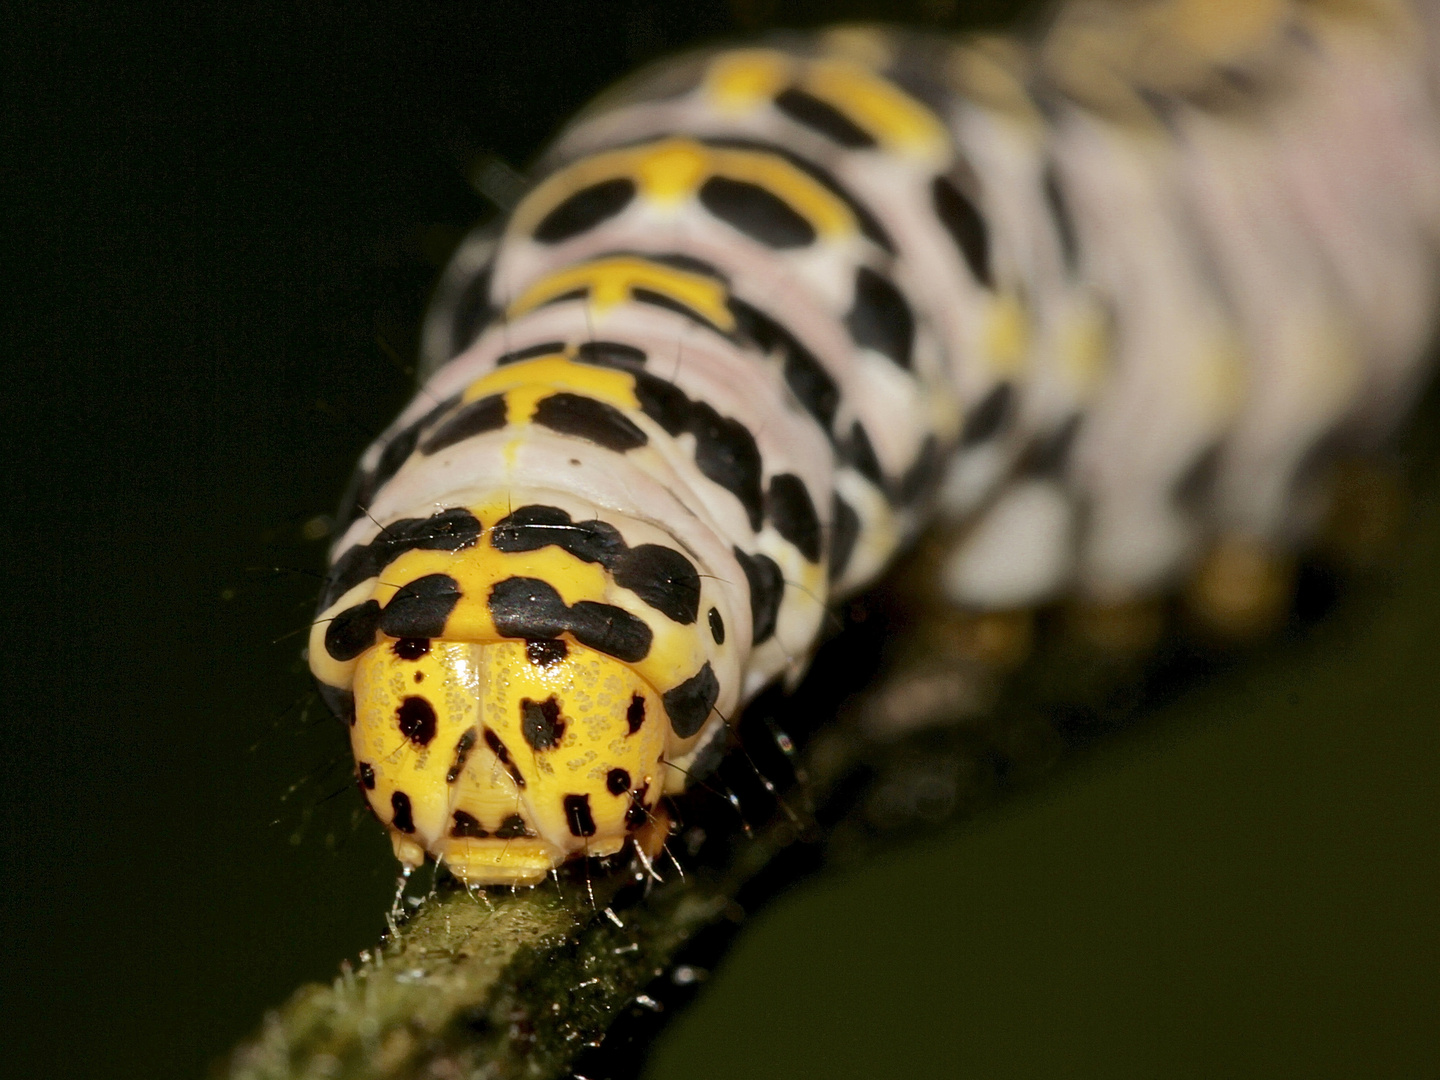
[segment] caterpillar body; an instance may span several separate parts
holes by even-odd
[[[407,868],[433,857],[468,884],[534,883],[570,857],[658,852],[668,830],[661,797],[684,788],[690,766],[759,688],[803,673],[831,603],[873,581],[923,525],[937,517],[967,523],[942,575],[949,599],[975,609],[1023,609],[1072,592],[1108,604],[1174,587],[1219,543],[1281,551],[1306,539],[1321,511],[1315,464],[1329,450],[1381,441],[1415,394],[1432,325],[1440,215],[1440,135],[1427,52],[1434,10],[1386,2],[1221,4],[1161,0],[1137,5],[1072,2],[1034,45],[853,26],[696,53],[643,73],[580,115],[539,163],[536,182],[502,225],[467,239],[443,276],[422,334],[422,392],[360,460],[309,646],[310,664],[327,702],[349,722],[359,784]]]

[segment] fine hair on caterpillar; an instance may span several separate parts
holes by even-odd
[[[1113,656],[1144,656],[1166,631],[1168,596],[1223,640],[1253,638],[1285,619],[1297,562],[1347,496],[1318,464],[1381,447],[1418,393],[1433,321],[1440,145],[1431,72],[1412,36],[1435,25],[1431,6],[1280,4],[1233,26],[1191,0],[1144,4],[1062,6],[1038,40],[952,39],[878,27],[843,27],[697,51],[632,77],[560,132],[508,217],[464,239],[441,278],[421,335],[421,392],[363,456],[340,518],[308,656],[323,697],[349,725],[359,785],[406,869],[437,859],[468,885],[536,884],[565,862],[635,854],[648,873],[672,834],[666,799],[702,781],[745,820],[734,778],[711,770],[748,705],[771,685],[795,686],[842,602],[877,580],[928,527],[915,562],[951,607],[928,627],[950,670],[932,669],[871,734],[889,739],[956,710],[984,710],[1052,613]],[[742,743],[737,762],[786,813],[783,794]]]

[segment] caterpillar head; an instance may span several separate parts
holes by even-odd
[[[664,838],[663,811],[656,808],[665,786],[666,723],[662,698],[628,664],[560,638],[482,643],[422,638],[386,638],[359,657],[354,678],[355,718],[351,742],[368,805],[388,827],[397,857],[408,867],[418,866],[429,853],[469,884],[533,884],[570,856],[614,854],[631,838],[653,851]]]
[[[696,565],[650,525],[574,519],[558,506],[505,504],[443,511],[428,519],[405,519],[338,559],[336,584],[361,579],[329,602],[311,632],[310,666],[332,702],[349,718],[358,776],[370,807],[389,829],[397,856],[410,868],[433,856],[469,884],[534,883],[569,857],[613,855],[633,839],[642,853],[656,853],[667,831],[659,801],[665,792],[683,787],[684,766],[733,703],[736,642],[727,642],[721,610],[726,594],[703,581]],[[722,700],[722,678],[732,689]]]

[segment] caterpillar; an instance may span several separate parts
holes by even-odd
[[[1163,0],[1131,5],[1073,0],[1032,43],[997,37],[954,39],[868,26],[776,35],[749,46],[705,49],[641,73],[580,113],[537,164],[535,181],[502,224],[467,237],[443,274],[421,334],[421,392],[363,455],[346,499],[307,656],[324,699],[348,723],[359,785],[407,869],[433,858],[468,885],[533,884],[567,860],[632,850],[648,864],[669,832],[663,796],[681,791],[744,704],[770,683],[802,676],[832,604],[873,582],[929,522],[962,525],[941,573],[947,599],[972,610],[1023,610],[1068,595],[1114,605],[1177,587],[1226,550],[1284,553],[1312,536],[1325,508],[1319,465],[1339,449],[1378,446],[1417,395],[1435,309],[1440,145],[1427,43],[1438,24],[1430,4]]]

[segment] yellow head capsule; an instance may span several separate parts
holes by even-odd
[[[660,695],[622,661],[562,639],[480,642],[384,637],[357,661],[354,686],[357,715],[351,741],[367,800],[390,831],[397,856],[406,866],[418,866],[429,853],[468,884],[534,884],[572,855],[613,855],[632,837],[653,854],[666,830],[654,825],[665,778],[666,715]]]

